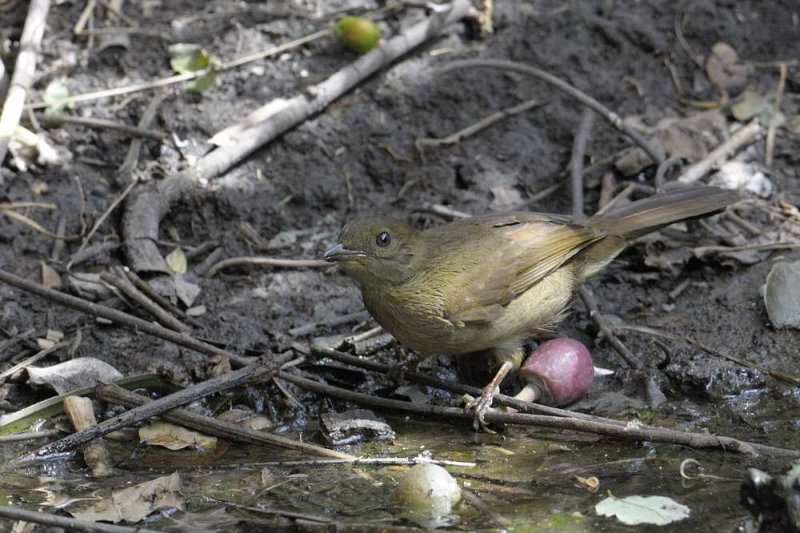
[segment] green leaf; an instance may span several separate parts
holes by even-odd
[[[60,113],[66,108],[72,108],[74,104],[62,102],[66,99],[72,96],[70,90],[59,80],[53,80],[47,87],[43,96],[43,100],[47,105],[45,112],[47,114],[53,114]]]
[[[184,252],[180,247],[176,247],[173,251],[168,254],[165,259],[167,264],[173,273],[179,274],[186,273],[187,271],[188,264],[186,256]]]
[[[645,524],[664,525],[685,519],[691,514],[689,508],[676,502],[670,498],[661,496],[630,496],[622,499],[610,496],[595,505],[595,510],[599,516],[615,517],[624,524],[629,525]]]
[[[187,82],[185,86],[188,91],[200,93],[205,91],[211,87],[216,79],[217,73],[212,67],[203,74],[194,79]]]
[[[168,51],[170,55],[170,66],[177,72],[181,74],[201,71],[209,68],[211,60],[208,52],[198,45],[189,43],[180,43],[169,46]]]

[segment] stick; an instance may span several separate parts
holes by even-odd
[[[132,284],[121,267],[113,267],[114,273],[105,272],[100,274],[100,279],[105,282],[115,287],[126,296],[140,305],[147,311],[156,318],[156,320],[164,326],[180,333],[188,333],[188,327],[181,322],[162,308]]]
[[[322,260],[305,260],[287,259],[268,257],[256,257],[235,257],[222,260],[212,266],[207,273],[205,277],[210,278],[222,269],[234,266],[251,265],[266,265],[275,267],[290,268],[323,268],[333,266],[329,262]]]
[[[127,527],[97,522],[93,522],[66,517],[9,506],[0,506],[0,517],[61,528],[67,531],[73,531],[97,533],[160,533],[157,531],[140,527]]]
[[[241,356],[198,340],[190,336],[176,332],[109,307],[55,291],[0,269],[0,281],[7,284],[37,295],[57,304],[62,305],[93,316],[104,318],[135,331],[139,331],[177,344],[207,355],[219,355],[228,357],[233,364],[243,366],[253,361],[250,357]]]
[[[585,156],[586,148],[594,121],[594,114],[589,107],[584,107],[580,123],[573,142],[572,154],[570,163],[572,190],[572,211],[573,217],[580,219],[584,217],[583,198],[583,161]]]
[[[711,152],[702,160],[690,166],[676,181],[687,183],[693,183],[698,181],[711,171],[714,168],[722,164],[732,155],[744,146],[756,140],[763,132],[763,128],[759,125],[757,121],[753,121],[738,131],[727,140]]]
[[[513,397],[498,393],[493,398],[493,403],[513,408],[520,412],[535,414],[541,414],[596,421],[612,424],[625,425],[626,422],[548,406],[541,404],[523,401]],[[310,349],[311,353],[318,356],[327,358],[359,368],[365,369],[385,375],[391,371],[391,366],[329,348],[312,345]],[[409,381],[460,394],[467,394],[477,397],[481,395],[481,389],[460,383],[441,380],[423,373],[412,371],[404,372],[404,378]]]
[[[418,138],[415,142],[415,146],[419,152],[425,147],[436,147],[456,144],[467,138],[500,121],[543,105],[541,101],[537,99],[532,99],[522,103],[494,113],[456,132],[441,138]]]
[[[175,408],[160,415],[161,419],[211,435],[238,442],[261,445],[265,444],[318,456],[331,458],[345,462],[354,462],[356,457],[346,453],[336,451],[309,443],[297,441],[268,433],[245,428],[236,424],[219,420],[180,408]],[[96,392],[98,398],[108,402],[131,408],[153,403],[151,399],[134,393],[114,384],[105,384],[97,387]]]
[[[37,113],[33,116],[42,124],[52,126],[66,124],[78,125],[91,128],[104,129],[109,129],[133,136],[143,137],[161,141],[167,136],[166,132],[127,125],[103,119],[59,114],[47,114]]]
[[[68,452],[97,438],[122,428],[131,426],[174,408],[222,391],[245,384],[269,380],[276,375],[281,365],[291,359],[289,354],[262,356],[252,363],[238,370],[207,380],[138,407],[86,429],[70,435],[10,461],[9,465],[18,466],[46,460],[50,457]]]
[[[92,400],[86,397],[74,396],[67,396],[63,402],[64,410],[76,431],[80,431],[98,425],[94,412]],[[92,475],[96,478],[109,476],[113,474],[113,468],[110,455],[103,439],[99,437],[84,445],[83,450],[84,460],[92,471]]]
[[[612,346],[632,369],[638,369],[639,365],[635,361],[635,356],[619,338],[615,334],[613,328],[599,310],[597,300],[592,290],[587,286],[580,286],[579,293],[589,313],[589,317],[593,320],[600,330],[601,336],[607,339]]]
[[[800,457],[800,451],[774,447],[740,440],[728,437],[707,435],[655,427],[645,428],[593,422],[571,418],[515,413],[503,413],[490,411],[485,413],[485,422],[492,423],[528,425],[577,431],[608,436],[630,441],[650,441],[683,445],[698,449],[704,448],[738,452],[757,456],[761,454],[777,457]],[[432,415],[450,420],[455,419],[473,420],[474,414],[459,408],[414,403],[371,396],[306,379],[287,372],[279,372],[279,377],[305,389],[347,401],[376,408],[419,415]]]
[[[200,160],[195,166],[168,178],[157,185],[142,191],[128,205],[123,221],[123,233],[128,244],[128,263],[136,272],[145,271],[168,272],[168,268],[155,245],[158,238],[160,220],[169,210],[172,204],[191,191],[195,183],[210,179],[223,173],[261,147],[297,125],[323,110],[338,98],[358,85],[362,81],[435,35],[444,27],[462,18],[470,6],[469,0],[454,0],[444,12],[434,14],[361,57],[353,63],[336,72],[320,84],[307,88],[301,93],[285,101],[280,109],[269,115],[268,119],[248,127],[239,126],[242,132],[236,143],[214,151]]]
[[[765,164],[768,169],[772,167],[774,152],[774,147],[776,131],[778,124],[778,117],[780,114],[780,110],[786,82],[787,72],[787,66],[784,62],[779,65],[779,80],[776,92],[774,109],[770,120],[766,138],[765,157]]]
[[[10,141],[19,122],[35,72],[37,55],[40,51],[46,20],[50,5],[50,0],[31,0],[20,40],[20,47],[10,84],[0,118],[0,165],[4,161]]]
[[[626,135],[646,153],[655,164],[660,164],[663,158],[641,134],[626,124],[621,117],[587,94],[559,78],[545,71],[532,66],[511,61],[484,59],[475,59],[449,63],[439,72],[446,73],[456,69],[469,68],[490,68],[515,71],[534,76],[571,96],[584,105],[595,111],[607,120],[618,130]]]

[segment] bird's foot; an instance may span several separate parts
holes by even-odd
[[[483,388],[479,397],[470,399],[465,407],[465,411],[472,412],[474,416],[473,421],[473,429],[476,431],[484,431],[488,433],[497,433],[488,427],[484,418],[486,413],[490,410],[494,397],[499,387],[492,382]]]

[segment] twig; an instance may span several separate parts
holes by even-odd
[[[205,277],[210,278],[224,268],[246,265],[266,265],[275,267],[290,268],[319,268],[332,267],[329,262],[322,260],[301,260],[251,256],[253,257],[238,257],[230,258],[220,261],[211,267]]]
[[[281,365],[290,359],[290,354],[271,355],[260,357],[250,364],[238,370],[204,381],[140,406],[86,429],[70,435],[10,461],[9,465],[18,466],[40,461],[70,451],[92,440],[122,428],[131,426],[175,408],[215,393],[231,389],[244,384],[254,383],[271,379],[278,371]]]
[[[703,343],[685,335],[675,334],[649,327],[626,324],[622,324],[613,326],[618,330],[634,331],[668,339],[684,341],[710,354],[727,360],[745,367],[752,368],[763,372],[780,381],[791,384],[796,386],[800,386],[800,377],[795,376],[782,372],[773,370],[768,368],[719,351],[706,345]]]
[[[154,89],[192,80],[207,74],[206,70],[190,72],[148,82],[72,96],[59,100],[60,105],[94,100],[107,97],[117,96]],[[326,29],[260,52],[236,59],[224,64],[218,68],[219,71],[228,70],[259,59],[277,55],[287,50],[300,46],[329,34],[330,30]],[[28,105],[33,109],[41,109],[47,107],[48,103],[38,102]]]
[[[437,215],[442,217],[446,220],[454,220],[464,218],[468,218],[472,216],[468,213],[461,211],[439,204],[434,204],[424,203],[421,207],[415,210],[415,212],[425,212]]]
[[[683,34],[681,26],[681,18],[686,15],[678,12],[675,16],[674,25],[674,30],[679,44],[700,69],[704,71],[706,69],[702,59],[702,56],[694,52]]]
[[[661,192],[663,189],[667,174],[671,172],[674,168],[678,168],[682,165],[683,161],[679,156],[673,156],[663,161],[658,167],[654,179],[654,183],[656,188],[656,192]]]
[[[446,460],[437,459],[422,455],[414,457],[359,457],[352,460],[344,459],[326,459],[304,460],[275,461],[247,463],[250,468],[255,466],[266,467],[325,466],[335,464],[370,465],[384,465],[409,466],[419,464],[432,464],[442,466],[447,466],[469,468],[476,467],[477,463],[473,462]]]
[[[142,332],[174,343],[208,355],[221,355],[229,358],[232,363],[241,366],[252,362],[253,358],[238,355],[198,340],[188,335],[176,332],[109,307],[55,291],[0,269],[0,281],[44,298],[50,301],[93,316],[101,317],[138,332]]]
[[[19,123],[33,78],[35,73],[37,56],[40,51],[46,20],[50,5],[50,0],[31,0],[19,44],[19,51],[0,118],[0,165],[4,161],[10,141]]]
[[[660,164],[663,158],[641,134],[626,124],[621,117],[587,94],[559,78],[545,71],[529,65],[510,61],[483,59],[474,59],[454,62],[445,65],[441,71],[445,73],[456,69],[469,68],[491,68],[515,71],[531,75],[549,84],[571,96],[586,106],[598,113],[611,123],[615,128],[626,135],[646,153],[655,164]]]
[[[143,142],[141,138],[133,138],[131,142],[125,158],[116,171],[115,177],[118,185],[129,181],[137,181],[134,172],[136,168]],[[141,129],[150,127],[155,119],[158,110],[161,104],[166,98],[167,94],[159,94],[150,100],[140,118],[138,125]]]
[[[595,115],[589,107],[584,107],[580,123],[574,138],[570,163],[572,191],[572,213],[573,217],[580,219],[584,217],[583,199],[583,170],[586,148],[593,124]]]
[[[494,113],[456,132],[441,138],[419,138],[415,140],[415,146],[418,151],[422,151],[426,147],[437,147],[456,144],[467,138],[500,121],[513,116],[543,105],[541,101],[537,99],[532,99],[527,101]]]
[[[101,280],[115,287],[119,290],[127,297],[140,305],[151,314],[164,326],[181,333],[188,333],[188,327],[173,316],[167,312],[132,284],[120,266],[113,269],[113,274],[105,272],[100,275]]]
[[[223,421],[180,408],[176,408],[160,414],[160,418],[204,433],[237,442],[262,445],[269,445],[324,457],[328,457],[347,462],[355,461],[356,457],[346,453],[336,451],[309,443],[297,441],[284,437],[246,428],[233,423]],[[105,401],[121,405],[130,408],[152,403],[152,399],[136,394],[114,384],[99,385],[96,391],[97,397]]]
[[[18,371],[42,359],[52,353],[70,345],[71,342],[63,341],[42,350],[30,357],[20,362],[0,373],[0,381],[12,375]]]
[[[37,222],[31,219],[26,216],[9,209],[0,209],[0,213],[29,227],[37,232],[55,240],[69,241],[73,241],[81,239],[83,235],[62,235],[49,231]]]
[[[102,119],[59,114],[44,114],[38,113],[33,116],[42,124],[51,126],[56,125],[69,124],[101,129],[108,129],[135,136],[150,138],[159,141],[164,139],[167,134],[161,131],[132,126]]]
[[[137,184],[139,180],[133,179],[121,193],[115,197],[108,207],[97,220],[89,232],[84,238],[78,250],[75,254],[76,255],[81,253],[99,228],[119,204],[124,200]]]
[[[327,320],[309,323],[290,329],[288,333],[293,336],[303,336],[311,334],[319,327],[333,327],[364,320],[370,317],[367,312],[363,311],[359,312],[342,315]]]
[[[187,318],[186,314],[171,302],[155,291],[150,285],[131,270],[126,267],[122,267],[122,272],[126,275],[128,279],[134,286],[160,306],[160,307],[165,309],[180,319],[184,319]]]
[[[699,449],[706,448],[737,452],[754,455],[761,454],[778,457],[800,457],[800,451],[769,446],[728,437],[707,435],[655,427],[642,428],[632,424],[626,426],[594,422],[572,418],[518,413],[504,413],[491,411],[484,414],[487,423],[530,425],[535,426],[578,431],[608,436],[630,441],[650,441],[683,445]],[[284,372],[279,372],[279,377],[305,389],[343,400],[375,408],[426,416],[437,416],[448,420],[459,419],[472,421],[475,415],[460,408],[415,403],[376,397],[321,383]]]
[[[720,165],[741,148],[746,145],[755,141],[763,132],[763,128],[759,125],[757,121],[753,121],[746,126],[742,128],[710,153],[702,160],[690,166],[676,181],[687,183],[693,183],[701,179],[715,167]]]
[[[157,531],[140,527],[127,527],[98,522],[94,522],[82,520],[35,511],[23,509],[17,506],[0,506],[0,517],[12,520],[16,520],[60,528],[67,531],[98,533],[160,533]]]
[[[777,243],[760,244],[736,246],[705,246],[692,248],[692,251],[695,256],[700,257],[710,253],[720,253],[744,251],[764,251],[786,249],[796,249],[800,248],[800,243],[796,242],[779,242]]]
[[[595,322],[600,331],[600,335],[607,340],[628,365],[631,369],[638,369],[639,365],[635,361],[635,356],[619,338],[615,334],[612,326],[602,314],[599,309],[596,297],[589,287],[584,285],[579,288],[579,293],[589,313],[589,317]]]
[[[581,419],[621,425],[625,425],[627,422],[587,414],[520,400],[513,397],[497,393],[493,399],[493,403],[504,406],[513,408],[520,412]],[[313,354],[356,367],[365,369],[385,375],[391,371],[391,366],[328,348],[312,345],[310,349]],[[404,373],[404,378],[409,381],[460,394],[468,394],[476,397],[481,394],[482,389],[451,381],[444,381],[429,375],[414,371],[408,371]]]
[[[57,204],[51,203],[39,202],[21,201],[16,202],[0,202],[0,210],[28,209],[29,208],[39,208],[49,210],[54,210],[58,208]]]
[[[123,220],[123,231],[128,247],[128,263],[136,271],[151,271],[164,272],[168,270],[154,243],[158,237],[160,220],[169,210],[171,205],[193,189],[195,183],[218,176],[267,143],[273,140],[286,131],[323,110],[338,98],[358,85],[362,81],[435,35],[445,27],[463,17],[470,5],[469,0],[454,0],[443,13],[436,13],[389,40],[381,46],[362,56],[353,63],[341,69],[319,84],[305,88],[303,92],[289,99],[264,121],[256,124],[247,121],[239,126],[242,132],[236,143],[214,151],[200,160],[195,166],[168,178],[152,188],[137,195],[135,199],[128,203],[126,214]]]
[[[787,66],[784,62],[779,65],[779,78],[778,85],[776,89],[775,102],[772,114],[770,118],[769,125],[766,137],[765,158],[765,164],[767,168],[771,168],[773,162],[775,138],[779,115],[786,83],[787,71]]]
[[[0,435],[0,443],[14,442],[30,440],[56,437],[62,434],[62,431],[55,429],[49,429],[51,430],[29,431],[7,435]]]

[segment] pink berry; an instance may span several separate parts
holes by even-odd
[[[592,358],[586,346],[578,340],[570,338],[558,338],[541,343],[523,364],[520,370],[520,377],[526,385],[522,392],[516,397],[530,401],[538,401],[546,405],[562,406],[575,402],[587,393],[594,375]]]

